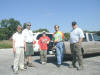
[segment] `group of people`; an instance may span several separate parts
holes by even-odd
[[[17,27],[17,32],[13,34],[12,38],[13,40],[13,45],[14,61],[14,65],[13,69],[15,74],[18,74],[18,71],[21,70],[26,70],[28,66],[29,67],[35,67],[34,63],[33,65],[32,63],[32,59],[31,59],[32,57],[30,56],[34,55],[34,44],[36,43],[33,37],[33,33],[31,29],[30,30],[31,24],[32,23],[26,23],[26,30],[25,28],[22,32],[22,28],[19,24]],[[72,56],[72,64],[68,67],[73,68],[77,68],[78,70],[82,70],[83,68],[83,58],[81,50],[81,44],[84,37],[84,33],[83,33],[82,29],[81,29],[78,27],[76,22],[72,22],[72,27],[73,29],[70,34],[70,45]],[[59,26],[57,25],[54,26],[55,31],[53,35],[54,40],[53,40],[56,48],[57,64],[58,69],[61,65],[63,61],[65,47],[64,42],[64,34],[63,32],[59,30]],[[47,55],[48,45],[51,39],[47,36],[46,37],[46,32],[43,32],[41,37],[39,39],[38,43],[40,47],[40,58],[41,64],[46,64],[47,62]],[[79,65],[79,67],[76,66],[76,62],[78,61]]]

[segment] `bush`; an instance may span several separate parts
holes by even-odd
[[[3,40],[1,41],[0,42],[0,49],[5,48],[12,48],[12,41],[10,40]]]

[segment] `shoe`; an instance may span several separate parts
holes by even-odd
[[[24,64],[24,69],[27,69],[27,64]]]
[[[22,71],[26,71],[26,69],[19,69]]]
[[[47,63],[45,62],[41,62],[41,64],[45,65]]]
[[[29,62],[28,67],[36,67],[31,63],[30,64]]]
[[[81,71],[82,69],[83,71],[83,67],[78,67],[77,70]]]
[[[77,66],[75,65],[69,65],[69,68],[77,68]]]
[[[18,74],[18,71],[14,71],[14,74]]]
[[[62,65],[58,64],[57,67],[60,68],[61,66]]]

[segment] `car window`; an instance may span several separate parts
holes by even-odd
[[[87,41],[86,36],[86,34],[84,34],[85,38],[84,36],[83,41]]]
[[[42,37],[42,34],[39,34],[36,39],[39,40],[40,37]]]
[[[93,34],[93,37],[95,41],[100,41],[100,36],[96,35],[98,34]]]
[[[53,40],[53,34],[45,34],[52,40]]]
[[[92,35],[90,34],[88,34],[89,40],[89,41],[93,41]]]
[[[45,34],[52,40],[53,39],[53,35],[51,34]],[[37,37],[37,39],[38,41],[41,36],[42,38],[42,34],[39,34]]]

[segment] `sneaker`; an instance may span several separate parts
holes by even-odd
[[[22,71],[26,71],[26,69],[19,69]]]
[[[69,65],[69,68],[77,68],[77,66],[75,65]]]
[[[31,63],[30,64],[29,62],[28,67],[36,67]]]
[[[60,68],[61,66],[62,65],[58,64],[57,67]]]
[[[82,69],[83,71],[83,67],[78,67],[77,70],[81,71]]]
[[[27,64],[25,64],[24,67],[24,69],[27,69]]]
[[[18,74],[18,71],[14,71],[14,74]]]

